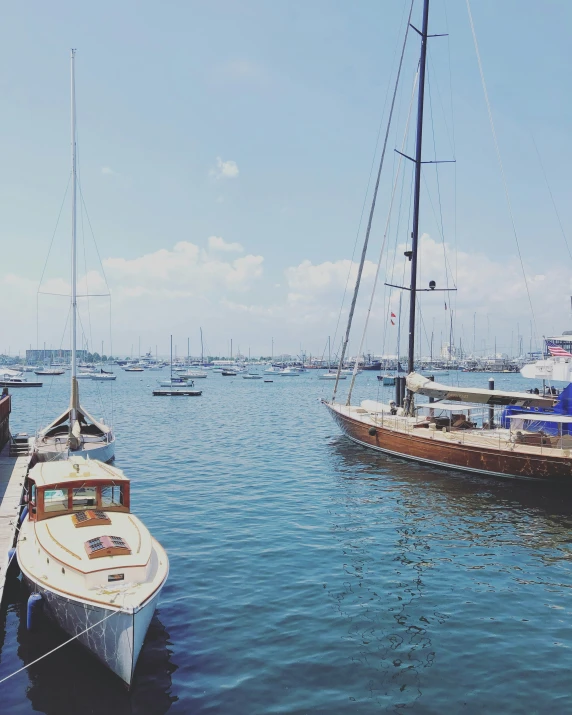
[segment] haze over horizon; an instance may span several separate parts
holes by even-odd
[[[1,34],[2,128],[0,302],[3,310],[0,352],[23,353],[27,347],[69,347],[68,299],[48,294],[69,293],[69,47],[77,48],[78,141],[81,190],[78,222],[80,293],[113,295],[81,301],[81,329],[91,348],[112,344],[114,355],[130,355],[132,345],[168,354],[170,333],[182,356],[191,337],[191,354],[200,353],[199,326],[211,355],[228,354],[229,339],[246,354],[269,355],[274,337],[274,353],[323,355],[329,334],[338,345],[346,322],[352,280],[338,321],[348,274],[354,278],[371,198],[370,168],[379,158],[378,129],[385,119],[409,2],[352,4],[320,0],[302,6],[284,2],[215,0],[211,2],[135,3],[85,5],[32,3],[6,6]],[[439,166],[439,184],[433,166],[425,167],[421,221],[420,283],[458,288],[455,294],[421,294],[421,352],[427,354],[431,332],[437,345],[447,341],[452,309],[455,343],[478,352],[515,352],[520,334],[523,343],[572,328],[570,309],[572,257],[564,236],[570,224],[569,181],[571,103],[566,91],[569,63],[567,30],[572,20],[572,6],[562,1],[543,6],[530,0],[474,3],[472,9],[526,277],[518,255],[488,120],[465,3],[433,2],[430,32],[450,34],[430,41],[425,157],[457,161]],[[409,281],[403,253],[409,233],[410,167],[405,168],[388,240],[364,352],[395,353],[396,328],[388,322],[388,310],[398,313],[398,293],[390,295],[383,282]],[[419,48],[417,33],[411,33],[378,203],[349,352],[356,354],[383,236],[398,148],[401,144]],[[555,213],[544,171],[560,216]],[[420,23],[418,2],[412,23]],[[405,147],[412,153],[412,131]]]

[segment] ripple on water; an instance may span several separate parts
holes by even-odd
[[[172,570],[141,656],[132,693],[127,695],[119,683],[78,647],[66,647],[3,685],[3,709],[12,713],[232,713],[370,713],[407,710],[414,713],[567,712],[572,653],[569,621],[572,569],[570,493],[551,494],[544,486],[498,481],[437,470],[367,452],[341,437],[317,398],[332,389],[310,374],[273,384],[208,375],[201,399],[153,399],[148,383],[120,371],[115,386],[80,385],[86,407],[102,415],[97,398],[113,390],[119,466],[133,478],[133,507],[169,552]],[[21,618],[25,595],[12,583],[7,611],[2,614],[0,677],[64,641],[58,629],[47,627],[38,637],[27,634]],[[47,390],[14,394],[13,428],[32,431]],[[67,406],[66,385],[54,378],[48,416]],[[377,380],[365,374],[358,378],[358,393],[377,396]],[[486,382],[486,377],[460,375],[459,380]]]

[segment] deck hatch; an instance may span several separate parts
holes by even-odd
[[[130,548],[126,541],[121,537],[115,536],[101,536],[86,541],[84,545],[88,558],[92,559],[109,556],[128,555],[132,553]]]
[[[76,528],[79,528],[88,526],[107,525],[111,524],[111,521],[108,515],[102,510],[96,510],[89,510],[79,511],[73,514],[71,518],[73,523]]]

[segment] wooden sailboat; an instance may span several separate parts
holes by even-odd
[[[429,464],[488,475],[523,478],[571,480],[572,476],[572,423],[570,385],[560,398],[538,396],[534,394],[440,385],[414,371],[415,326],[417,295],[422,288],[417,288],[417,271],[422,151],[424,90],[428,31],[429,0],[424,0],[421,39],[416,140],[414,197],[411,251],[407,254],[411,262],[410,294],[407,393],[401,377],[397,379],[396,400],[386,404],[368,399],[357,405],[351,405],[352,381],[346,403],[336,402],[337,380],[332,400],[323,402],[343,433],[356,443],[380,452]],[[374,194],[363,251],[340,362],[341,366],[348,340],[375,204]],[[414,399],[419,395],[429,397],[429,402],[416,404]],[[428,290],[435,290],[435,283],[431,282]]]
[[[39,432],[33,440],[33,458],[39,461],[49,461],[67,458],[72,455],[83,456],[107,462],[114,458],[115,450],[115,439],[111,427],[91,417],[80,405],[77,375],[77,283],[76,216],[77,182],[75,94],[75,50],[71,52],[71,137],[72,181],[72,214],[71,218],[72,250],[71,312],[72,328],[71,385],[70,407],[46,427]]]

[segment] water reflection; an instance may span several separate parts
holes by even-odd
[[[111,715],[117,713],[155,713],[162,715],[168,711],[177,698],[171,695],[172,673],[178,668],[171,660],[172,651],[168,632],[161,622],[159,609],[153,617],[138,663],[132,688],[129,693],[122,682],[78,644],[69,644],[28,668],[29,685],[26,694],[34,710],[51,715],[74,715],[80,712],[88,712],[94,715]],[[18,656],[23,663],[29,663],[66,641],[69,637],[46,617],[43,622],[42,629],[30,634],[26,628],[26,608],[28,592],[24,584],[18,579],[12,579],[7,599],[7,608],[19,610],[19,622],[17,630]],[[5,610],[2,614],[2,631],[5,630],[6,617]],[[21,666],[16,661],[14,669]]]
[[[341,589],[330,591],[340,616],[347,620],[347,639],[353,646],[352,659],[367,676],[368,697],[382,709],[415,711],[424,692],[436,679],[427,672],[438,662],[452,658],[442,646],[449,627],[443,628],[453,613],[467,608],[455,593],[456,587],[470,599],[477,593],[507,593],[532,584],[564,593],[572,586],[570,536],[572,509],[571,490],[528,482],[503,481],[446,470],[433,469],[370,452],[341,437],[332,442],[332,469],[339,486],[332,505],[332,529],[343,553],[346,578]],[[538,569],[558,563],[560,569]]]

